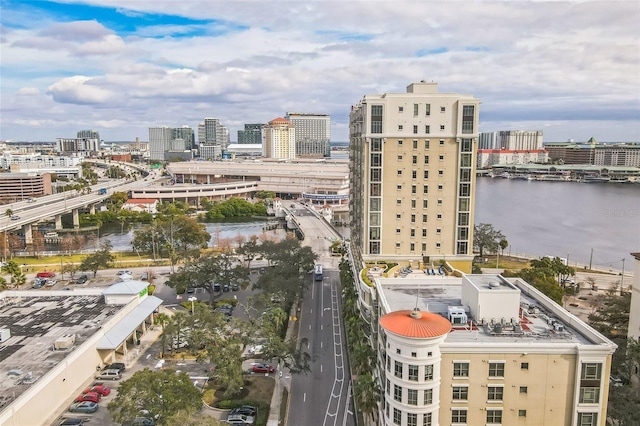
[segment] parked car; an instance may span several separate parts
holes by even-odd
[[[231,290],[234,291],[238,291],[239,289],[239,285],[234,283],[234,284],[231,285]]]
[[[261,344],[257,344],[250,346],[248,349],[248,353],[252,355],[260,354],[263,352],[264,346]]]
[[[94,402],[88,401],[84,401],[82,402],[78,402],[71,405],[69,409],[70,412],[89,413],[94,413],[96,412],[98,408],[98,404]]]
[[[52,287],[56,285],[57,284],[57,280],[53,279],[47,279],[45,285],[48,287]]]
[[[118,362],[117,363],[113,363],[106,366],[103,370],[109,370],[109,369],[113,370],[113,369],[117,370],[121,372],[125,371],[126,367],[124,363]]]
[[[77,397],[76,398],[74,402],[90,401],[96,403],[100,402],[101,398],[101,395],[95,392],[90,392],[88,393],[82,394]]]
[[[249,405],[243,405],[235,408],[230,411],[229,415],[238,414],[242,414],[248,416],[255,417],[253,418],[257,417],[257,407]]]
[[[33,284],[32,288],[37,289],[41,288],[45,285],[45,281],[41,280],[36,278],[36,279]]]
[[[84,426],[84,419],[78,418],[66,418],[68,419],[63,419],[59,426]]]
[[[14,215],[9,219],[14,220],[20,220],[20,216]]]
[[[261,363],[257,363],[252,366],[252,372],[255,373],[271,373],[275,372],[275,368],[272,366],[268,364]]]
[[[221,287],[220,284],[216,283],[214,285],[214,291],[218,292],[221,291]]]
[[[148,280],[148,273],[144,272],[143,272],[140,277],[140,281],[141,280],[145,281]]]
[[[226,305],[222,305],[216,308],[215,311],[223,314],[227,316],[231,316],[233,312],[233,306],[228,304],[224,304]]]
[[[55,273],[51,271],[44,271],[36,274],[36,277],[39,278],[51,278],[55,277]]]
[[[83,284],[87,282],[88,280],[88,276],[85,274],[81,275],[75,280],[76,285],[77,284]]]
[[[86,394],[92,392],[96,393],[100,395],[105,396],[109,395],[111,392],[111,388],[107,387],[103,385],[95,385],[89,388],[88,388],[83,391],[83,394]]]
[[[104,370],[97,375],[95,379],[106,380],[118,380],[121,378],[121,374],[120,370],[114,369],[106,369],[108,370]]]
[[[252,425],[255,423],[255,419],[253,416],[249,416],[242,414],[229,414],[227,417],[227,423],[233,425]]]
[[[191,287],[187,287],[186,290],[187,293],[193,293],[195,292],[195,288]]]
[[[230,287],[229,284],[224,284],[222,288],[223,293],[224,292],[228,292],[230,291]]]

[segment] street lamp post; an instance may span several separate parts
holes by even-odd
[[[188,301],[190,301],[192,306],[191,309],[191,314],[194,315],[194,303],[197,299],[198,301],[197,297],[193,296],[188,298]]]

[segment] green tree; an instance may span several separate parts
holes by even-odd
[[[504,238],[499,241],[499,245],[501,250],[501,253],[504,254],[504,250],[509,246],[509,242],[505,239]]]
[[[1,271],[5,273],[10,274],[10,284],[15,287],[23,286],[26,282],[26,276],[18,264],[14,260],[9,260],[1,266]]]
[[[100,249],[93,253],[88,255],[82,259],[79,269],[85,271],[92,271],[95,278],[99,269],[106,269],[112,267],[116,257],[111,252],[112,248],[112,244],[110,240],[105,240],[100,245]]]
[[[631,302],[631,297],[630,293],[623,293],[622,296],[615,294],[616,290],[615,286],[608,290],[601,301],[599,308],[589,315],[589,324],[602,333],[610,338],[618,336],[626,336],[628,328]]]
[[[541,257],[543,258],[531,260],[530,264],[534,269],[542,271],[546,275],[554,277],[559,283],[561,283],[570,276],[575,276],[575,269],[566,265],[564,261],[558,257],[552,259],[548,257]]]
[[[143,370],[135,372],[131,378],[120,383],[116,397],[108,405],[108,409],[112,417],[118,422],[123,422],[140,416],[140,410],[145,409],[149,418],[156,418],[156,425],[167,425],[167,419],[180,410],[184,411],[186,415],[191,415],[202,407],[201,393],[193,384],[186,372],[178,373],[171,369],[155,371],[146,368]]]
[[[368,373],[363,375],[358,376],[354,384],[354,396],[357,408],[363,412],[363,414],[371,416],[374,424],[377,424],[376,419],[376,415],[378,408],[378,401],[380,400],[381,390],[377,379],[373,378],[371,374]]]
[[[484,256],[485,250],[491,253],[496,253],[502,240],[506,240],[502,232],[494,229],[492,225],[484,223],[474,226],[474,248],[478,250],[480,257]]]

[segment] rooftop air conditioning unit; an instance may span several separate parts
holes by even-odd
[[[0,329],[0,343],[2,343],[8,340],[11,336],[10,330],[7,328],[2,328],[4,329]]]
[[[73,335],[66,335],[59,338],[54,342],[54,349],[56,350],[67,349],[72,348],[75,343],[75,334],[71,334]]]

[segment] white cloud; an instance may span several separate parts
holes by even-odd
[[[149,125],[196,125],[206,116],[218,117],[229,127],[232,140],[243,123],[264,122],[293,110],[332,114],[334,140],[346,140],[349,107],[366,93],[402,92],[409,83],[423,79],[437,81],[441,91],[468,93],[481,99],[481,131],[518,127],[535,130],[544,127],[545,139],[564,140],[588,131],[599,140],[639,139],[640,39],[636,26],[640,18],[639,2],[382,2],[277,2],[228,2],[156,0],[152,2],[91,0],[82,3],[119,8],[131,22],[127,25],[114,22],[113,18],[56,22],[53,15],[34,21],[21,10],[20,21],[29,23],[21,28],[3,28],[0,40],[3,57],[1,138],[34,138],[34,129],[20,124],[27,110],[35,120],[53,120],[56,124],[37,133],[43,141],[74,133],[79,128],[102,126],[105,140],[146,139]],[[183,17],[179,20],[166,19],[146,24],[146,13]],[[16,17],[18,12],[9,10],[7,16]]]

